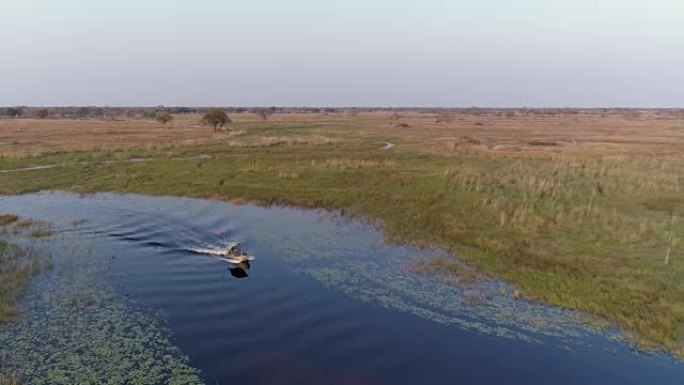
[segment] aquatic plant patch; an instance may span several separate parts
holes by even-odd
[[[0,216],[0,226],[4,226],[15,222],[18,220],[18,216],[15,215],[3,214],[1,215]]]
[[[159,384],[202,384],[200,374],[174,344],[170,331],[161,321],[161,315],[142,308],[113,290],[103,277],[107,267],[107,258],[95,253],[96,245],[74,240],[50,240],[62,244],[51,247],[58,252],[52,273],[39,280],[22,302],[22,313],[15,321],[0,328],[0,378],[15,379],[32,384]]]

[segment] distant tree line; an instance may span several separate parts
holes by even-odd
[[[24,111],[24,107],[7,107],[3,108],[0,108],[0,117],[9,118],[18,118],[22,116]]]
[[[684,118],[684,109],[641,109],[619,108],[492,108],[472,107],[440,108],[416,108],[410,107],[398,108],[348,107],[218,107],[228,114],[252,113],[265,120],[276,114],[302,113],[323,114],[341,114],[354,116],[360,113],[383,111],[398,114],[409,112],[430,113],[437,115],[437,122],[449,122],[456,116],[500,117],[512,119],[518,117],[569,117],[581,115],[589,115],[606,117],[611,116],[619,116],[634,119],[647,116]],[[152,107],[116,107],[90,106],[68,107],[40,107],[8,106],[0,108],[0,118],[11,119],[21,118],[38,119],[87,119],[120,120],[140,118],[154,120],[161,114],[177,115],[182,114],[205,114],[211,109],[207,107],[160,106]]]

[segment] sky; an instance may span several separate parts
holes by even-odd
[[[0,0],[0,105],[56,106],[71,105],[133,106],[248,106],[545,107],[684,107],[684,0],[286,0]]]

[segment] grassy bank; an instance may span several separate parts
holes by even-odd
[[[84,192],[106,191],[185,196],[340,209],[351,214],[363,214],[375,219],[393,241],[422,245],[437,244],[459,256],[477,273],[501,278],[516,285],[524,296],[611,319],[646,343],[684,355],[682,340],[684,315],[684,263],[682,242],[684,203],[680,190],[684,181],[684,156],[635,154],[602,156],[548,151],[483,151],[482,139],[456,139],[443,143],[401,135],[381,137],[336,123],[324,124],[261,123],[240,125],[241,133],[199,145],[195,144],[140,149],[19,154],[0,160],[2,170],[53,163],[53,168],[0,174],[0,192],[8,195],[50,189]],[[377,150],[384,138],[392,141],[397,147],[386,151]],[[462,271],[444,259],[437,265],[446,271]],[[125,160],[150,157],[150,161],[130,162]]]

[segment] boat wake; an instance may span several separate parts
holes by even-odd
[[[180,244],[181,248],[188,251],[199,254],[213,256],[229,263],[236,264],[247,261],[251,261],[255,258],[240,248],[240,242],[218,242],[214,244],[209,243],[201,244]]]

